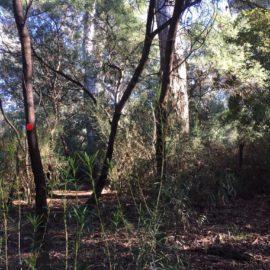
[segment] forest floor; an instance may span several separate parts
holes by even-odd
[[[200,226],[195,219],[190,221],[187,227],[178,231],[166,229],[164,241],[158,244],[154,243],[150,233],[143,234],[138,228],[138,221],[132,204],[127,203],[123,209],[126,221],[124,225],[116,222],[115,207],[119,202],[115,193],[108,193],[101,196],[99,211],[95,210],[85,224],[81,237],[78,257],[79,265],[78,269],[111,269],[141,269],[210,269],[249,269],[253,270],[270,269],[270,198],[265,195],[258,196],[250,200],[237,200],[233,205],[198,211],[198,216],[204,217],[204,221]],[[66,237],[64,227],[63,202],[62,198],[49,199],[50,213],[50,224],[48,230],[48,246],[49,254],[48,269],[65,269]],[[19,268],[18,243],[18,233],[17,229],[19,204],[15,202],[9,214],[8,225],[9,230],[8,249],[9,269],[28,269],[25,267]],[[21,212],[21,237],[20,250],[23,260],[31,258],[32,228],[27,217],[34,211],[29,206],[20,204]],[[68,247],[69,252],[68,269],[74,269],[74,248],[78,234],[78,224],[76,219],[67,217],[69,238]],[[86,194],[82,194],[67,196],[68,208],[72,209],[73,205],[83,204],[86,200]],[[0,270],[5,269],[3,257],[4,246],[2,246],[0,261]]]

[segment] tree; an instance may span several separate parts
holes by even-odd
[[[183,13],[187,8],[192,6],[201,2],[202,1],[184,1],[180,3],[180,1],[175,1],[174,8],[171,18],[172,22],[167,30],[164,34],[165,38],[161,36],[160,40],[161,52],[161,63],[162,77],[160,94],[156,110],[156,158],[157,174],[160,179],[163,179],[166,175],[166,140],[168,125],[168,115],[169,113],[167,105],[169,97],[170,90],[175,87],[174,91],[179,90],[180,84],[182,87],[182,91],[186,91],[185,84],[186,86],[186,72],[185,67],[179,68],[179,72],[176,77],[176,79],[173,79],[176,67],[181,66],[183,61],[183,56],[176,53],[176,39],[179,21]],[[185,109],[182,110],[181,114],[185,115],[185,120],[188,120],[186,109],[188,105],[186,101],[187,97],[185,97]],[[175,97],[172,93],[173,98],[177,100],[179,96]],[[183,83],[179,84],[179,80],[183,80]],[[188,131],[187,124],[186,122],[186,131]],[[164,48],[163,48],[165,44],[165,52],[163,52]],[[165,14],[168,16],[171,12]],[[167,1],[163,2],[163,6]],[[166,6],[165,12],[167,12],[167,8]]]
[[[83,33],[83,58],[85,65],[84,83],[86,88],[93,96],[97,96],[97,70],[95,67],[96,63],[95,58],[95,40],[94,42],[95,37],[96,25],[95,21],[96,11],[96,1],[93,1],[92,5],[85,11],[83,19],[83,28],[84,26]],[[94,119],[91,119],[87,124],[86,128],[87,132],[86,137],[87,135],[87,151],[89,155],[94,155],[97,150],[97,138],[98,134],[96,134],[96,124]]]
[[[186,60],[184,55],[183,44],[183,38],[181,41],[181,32],[183,31],[178,29],[178,33],[176,35],[174,52],[173,53],[173,67],[172,71],[170,75],[170,87],[168,95],[169,95],[167,103],[169,107],[167,112],[175,119],[177,119],[176,122],[180,123],[181,133],[185,134],[189,134],[189,109],[188,102],[187,83],[187,79]],[[156,15],[157,25],[159,26],[165,23],[168,19],[172,17],[173,11],[173,5],[169,1],[163,0],[158,0],[156,4]],[[168,27],[159,34],[160,61],[160,72],[161,78],[165,71],[165,66],[164,66],[166,59],[166,43],[168,35],[169,28]]]
[[[107,149],[100,176],[95,184],[94,191],[94,195],[86,203],[90,205],[96,202],[96,198],[100,196],[103,189],[107,183],[109,170],[110,168],[113,154],[115,141],[117,133],[118,126],[122,111],[126,103],[129,99],[143,71],[148,58],[153,40],[156,35],[165,28],[171,23],[175,23],[176,17],[178,13],[174,14],[173,17],[168,20],[163,24],[153,31],[153,27],[155,12],[154,13],[156,2],[155,0],[150,0],[149,5],[147,18],[145,36],[141,56],[140,60],[132,76],[127,85],[119,102],[115,106],[113,117],[111,122],[111,126],[108,144]],[[180,7],[177,4],[175,8],[176,9]]]
[[[192,83],[191,96],[192,104],[195,104],[197,117],[201,119],[201,131],[206,131],[200,135],[212,136],[223,143],[234,145],[238,148],[238,167],[241,168],[243,164],[244,148],[267,134],[269,123],[269,107],[266,100],[269,96],[267,89],[269,82],[269,63],[268,58],[269,50],[267,50],[269,21],[267,10],[261,9],[244,10],[235,18],[229,15],[218,13],[212,30],[204,46],[189,61],[191,82]],[[219,50],[215,49],[219,46]],[[193,120],[195,121],[196,115]]]
[[[35,109],[33,94],[33,86],[32,79],[33,81],[32,61],[31,38],[27,26],[27,15],[31,5],[31,1],[26,7],[25,12],[23,9],[22,0],[13,0],[13,7],[14,15],[19,35],[21,45],[22,63],[23,66],[22,85],[24,99],[25,115],[26,127],[27,133],[28,149],[31,162],[31,165],[34,177],[36,194],[35,197],[36,215],[39,221],[38,231],[36,240],[39,246],[46,229],[47,217],[48,213],[47,209],[46,190],[46,186],[45,177],[42,164],[38,142],[38,139],[36,126]]]
[[[255,9],[244,11],[239,15],[236,21],[236,27],[240,28],[237,37],[236,41],[239,45],[243,46],[246,52],[250,57],[250,58],[259,62],[266,70],[270,70],[270,59],[269,61],[270,52],[269,48],[270,42],[270,37],[269,33],[270,27],[270,14],[269,10],[259,8],[255,8]]]

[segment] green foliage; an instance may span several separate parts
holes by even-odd
[[[206,128],[212,129],[212,133],[215,137],[219,136],[225,142],[235,143],[241,141],[254,141],[263,136],[269,132],[269,94],[267,90],[268,85],[269,71],[267,60],[268,45],[267,41],[269,11],[261,9],[252,9],[254,10],[243,11],[235,20],[227,15],[218,15],[212,30],[209,35],[205,45],[201,49],[191,60],[193,74],[195,74],[194,87],[192,87],[192,102],[191,113],[195,134],[199,135],[198,130],[202,130],[202,125]],[[216,109],[219,103],[223,103],[218,112]],[[216,104],[214,107],[210,104]]]
[[[218,87],[223,87],[230,92],[234,91],[234,93],[242,88],[245,92],[246,88],[265,86],[265,81],[269,75],[261,65],[261,63],[251,58],[242,45],[231,41],[236,38],[240,30],[238,26],[229,17],[219,16],[207,40],[206,45],[204,48],[205,52],[200,59],[195,58],[196,60],[196,64],[201,66],[202,71],[209,67],[210,71],[217,73],[212,75],[212,80],[216,85]]]
[[[269,107],[267,103],[268,98],[262,93],[262,95],[258,96],[253,95],[245,98],[241,98],[240,96],[233,96],[229,98],[228,110],[223,113],[220,117],[222,126],[228,124],[237,129],[238,135],[238,139],[241,141],[253,141],[261,137],[269,131],[269,118],[270,114]]]
[[[92,185],[93,179],[94,168],[96,160],[98,153],[95,154],[91,156],[86,153],[82,154],[78,154],[79,158],[85,166],[85,172],[89,179]]]
[[[119,203],[115,209],[112,215],[112,221],[115,227],[117,228],[122,225],[125,225],[126,224],[126,220],[123,212],[121,204]]]
[[[187,61],[189,75],[190,113],[192,128],[191,136],[181,136],[179,126],[173,124],[178,119],[171,119],[168,136],[166,181],[157,181],[155,162],[155,132],[156,122],[154,109],[160,92],[159,56],[157,38],[151,50],[150,58],[128,104],[122,112],[115,144],[113,160],[107,163],[110,171],[111,189],[118,190],[104,196],[90,212],[76,193],[74,200],[68,198],[68,190],[92,189],[99,175],[108,141],[112,115],[138,61],[141,51],[145,18],[146,1],[96,0],[95,30],[93,60],[85,61],[82,51],[83,35],[83,15],[87,12],[92,12],[94,0],[33,1],[28,24],[36,51],[49,64],[83,84],[86,66],[97,78],[97,106],[93,105],[78,86],[55,74],[44,65],[34,60],[34,84],[39,142],[52,203],[55,189],[64,190],[60,201],[63,205],[63,222],[65,237],[65,267],[75,269],[85,267],[79,261],[89,259],[80,257],[80,248],[88,243],[101,245],[96,249],[91,249],[90,254],[100,259],[99,253],[104,251],[103,268],[117,269],[119,247],[114,240],[118,233],[128,239],[128,245],[121,244],[121,250],[125,248],[125,266],[128,253],[136,269],[185,269],[179,247],[184,244],[175,239],[179,233],[198,225],[203,226],[207,219],[207,211],[197,215],[195,210],[228,205],[245,192],[254,193],[257,186],[266,191],[269,184],[270,150],[269,138],[270,112],[269,108],[270,32],[270,11],[258,9],[244,11],[235,19],[219,11],[213,25],[209,28],[209,9],[202,5],[200,18],[188,15],[182,24],[185,29],[182,40],[187,49],[191,44],[196,51]],[[24,198],[26,184],[32,185],[28,157],[18,149],[12,130],[1,121],[0,134],[2,139],[0,143],[0,217],[8,221],[7,201],[13,178],[10,174],[20,167],[15,179],[21,182],[13,197]],[[6,98],[8,115],[19,131],[23,142],[25,138],[22,101],[20,60],[17,55],[19,48],[10,46],[6,48],[0,61],[1,93]],[[16,40],[17,35],[8,20],[2,35],[9,38],[12,45]],[[90,127],[95,135],[94,155],[90,155],[87,137]],[[40,221],[34,216],[28,216],[34,235]],[[241,171],[238,167],[239,147],[244,143],[243,164]],[[35,266],[37,254],[33,252],[26,264]],[[0,235],[0,252],[4,247],[7,237]],[[88,238],[83,242],[86,233],[96,233]],[[49,219],[58,218],[58,208],[55,216]],[[116,199],[116,206],[109,205]],[[71,258],[74,265],[69,265]],[[196,219],[195,225],[190,221]]]
[[[240,28],[239,32],[237,36],[236,42],[244,48],[247,54],[249,54],[251,59],[257,60],[265,69],[269,71],[270,69],[269,54],[270,56],[270,39],[269,35],[270,27],[270,14],[269,10],[265,9],[259,9],[258,8],[251,10],[242,12],[238,17],[236,21],[236,25]]]

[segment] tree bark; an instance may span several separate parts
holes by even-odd
[[[201,2],[201,0],[174,1],[162,0],[158,0],[156,7],[157,13],[157,24],[163,24],[171,18],[172,20],[169,26],[162,31],[159,35],[160,47],[161,82],[161,88],[159,100],[156,109],[156,159],[157,177],[161,180],[166,178],[166,140],[168,125],[168,117],[172,110],[175,110],[180,119],[183,133],[189,133],[189,121],[188,102],[186,80],[186,70],[185,61],[181,47],[180,37],[177,34],[178,27],[180,19],[185,9]],[[172,2],[174,2],[174,9],[172,6]]]
[[[84,32],[83,47],[83,54],[85,65],[85,74],[84,76],[85,86],[90,93],[94,95],[95,95],[97,90],[96,86],[97,80],[96,72],[93,68],[93,64],[95,64],[94,45],[95,31],[96,27],[95,25],[96,5],[96,1],[94,1],[90,12],[89,10],[85,11],[83,19]]]
[[[189,106],[187,88],[187,74],[186,65],[183,47],[183,44],[181,44],[181,33],[177,33],[175,40],[175,45],[172,57],[173,57],[173,68],[170,75],[171,76],[170,81],[167,104],[167,109],[171,116],[171,118],[175,119],[176,124],[180,124],[181,128],[181,133],[185,134],[189,134]],[[174,8],[172,4],[165,0],[158,0],[156,6],[157,13],[156,14],[157,25],[159,26],[165,23],[168,19],[172,17]],[[168,27],[159,34],[160,60],[160,68],[161,80],[164,73],[166,57],[166,47],[169,30]]]
[[[34,177],[35,187],[35,199],[36,215],[40,220],[40,224],[38,227],[38,235],[43,238],[44,236],[47,220],[48,211],[47,213],[46,186],[45,177],[42,164],[38,142],[38,138],[36,130],[35,110],[34,106],[33,89],[32,78],[33,74],[32,67],[32,59],[31,40],[29,32],[26,24],[27,18],[27,11],[25,16],[21,0],[13,0],[13,7],[14,15],[19,35],[21,45],[22,61],[23,68],[22,83],[23,95],[24,99],[25,115],[26,125],[30,123],[33,125],[32,130],[27,130],[28,149],[31,162],[31,165]],[[30,5],[27,8],[29,11]]]
[[[168,110],[167,106],[168,94],[171,88],[173,66],[174,62],[174,58],[176,35],[177,31],[180,17],[184,9],[183,1],[176,1],[174,7],[172,16],[173,20],[170,26],[167,30],[166,37],[166,45],[165,47],[164,58],[161,52],[161,63],[162,75],[161,90],[159,100],[156,109],[156,130],[157,134],[156,139],[156,161],[157,175],[159,179],[164,179],[166,175],[166,143],[167,129]],[[161,45],[164,46],[164,44]]]
[[[95,31],[96,27],[95,25],[96,5],[96,1],[94,1],[91,8],[91,11],[87,10],[85,11],[83,19],[84,30],[83,49],[83,54],[85,65],[84,83],[86,90],[94,96],[96,96],[97,92],[97,73],[95,69],[95,58],[94,45]],[[86,125],[87,137],[87,153],[90,155],[94,155],[97,150],[97,144],[98,136],[96,130],[96,122],[94,118],[90,118]],[[85,92],[85,100],[87,100],[86,97],[87,97]]]

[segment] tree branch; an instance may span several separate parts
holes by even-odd
[[[8,125],[9,125],[14,132],[18,141],[19,145],[24,152],[25,152],[24,146],[23,148],[20,138],[20,135],[18,130],[12,123],[8,118],[7,115],[6,115],[2,105],[2,101],[0,97],[0,110],[3,116],[4,120],[7,124]]]
[[[96,103],[97,105],[97,101],[96,99],[93,95],[93,94],[89,92],[87,88],[81,83],[78,81],[74,79],[70,76],[60,70],[58,70],[53,67],[49,64],[40,56],[37,53],[33,47],[32,45],[32,49],[34,57],[38,59],[40,63],[41,63],[51,70],[52,71],[63,77],[67,80],[78,86],[91,98],[95,105]]]

